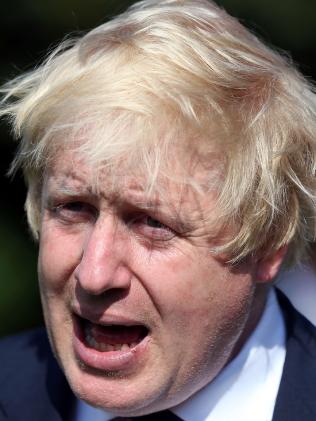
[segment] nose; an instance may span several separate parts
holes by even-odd
[[[110,289],[129,289],[132,275],[125,261],[128,251],[126,250],[128,240],[120,231],[110,215],[104,219],[97,221],[87,236],[83,248],[81,260],[75,271],[75,277],[83,290],[92,295],[99,295]]]

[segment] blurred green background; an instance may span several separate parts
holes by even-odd
[[[101,23],[126,8],[134,1],[109,0],[2,0],[0,8],[0,84],[19,74],[35,66],[45,54],[47,50],[69,33],[85,31]],[[16,147],[5,124],[1,123],[0,128],[1,186],[0,229],[0,336],[41,324],[42,320],[39,297],[37,290],[36,263],[37,248],[29,235],[23,210],[25,191],[21,175],[17,175],[13,181],[5,176]],[[222,0],[218,2],[232,14],[240,18],[242,22],[270,43],[284,50],[290,51],[294,60],[307,77],[316,79],[316,0]]]

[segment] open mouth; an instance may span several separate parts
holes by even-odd
[[[91,348],[97,351],[102,352],[129,351],[136,347],[150,333],[147,327],[143,325],[106,324],[100,324],[94,323],[86,319],[80,317],[76,317],[79,323],[81,334],[80,336],[86,347]]]

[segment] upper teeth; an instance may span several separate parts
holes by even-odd
[[[125,351],[136,346],[137,344],[138,343],[134,342],[130,344],[124,343],[126,344],[115,344],[115,345],[98,342],[90,335],[89,334],[85,336],[85,340],[88,346],[89,346],[99,351],[105,352],[116,351]]]

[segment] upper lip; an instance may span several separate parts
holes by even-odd
[[[128,316],[112,313],[107,313],[97,314],[89,309],[85,308],[85,309],[81,308],[73,307],[72,312],[76,315],[95,324],[104,325],[104,326],[111,325],[117,325],[134,326],[136,325],[145,326],[148,330],[149,328],[146,323],[140,320],[135,319]]]

